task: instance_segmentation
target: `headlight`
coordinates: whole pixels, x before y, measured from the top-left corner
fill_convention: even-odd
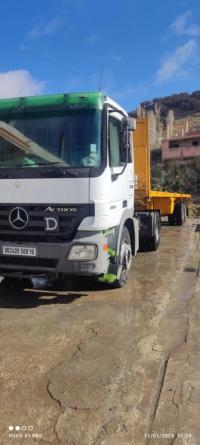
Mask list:
[[[68,260],[77,261],[86,261],[95,260],[97,256],[97,246],[95,245],[89,245],[84,244],[80,245],[73,245],[71,249],[68,256]]]

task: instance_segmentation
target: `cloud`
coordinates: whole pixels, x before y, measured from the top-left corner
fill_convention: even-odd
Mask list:
[[[185,45],[177,47],[174,52],[169,55],[165,57],[162,63],[155,76],[155,83],[161,83],[169,80],[176,75],[185,73],[188,70],[185,67],[186,63],[188,68],[189,67],[194,64],[197,56],[197,44],[195,40],[191,39]]]
[[[35,95],[40,94],[44,91],[45,82],[36,80],[30,73],[29,71],[21,69],[21,70],[10,71],[4,72],[0,72],[0,98],[19,97],[17,96]]]
[[[39,24],[32,28],[28,33],[28,37],[33,38],[37,38],[51,36],[57,33],[64,25],[64,19],[60,17],[55,17],[55,18],[47,22],[45,25]]]
[[[184,13],[178,16],[175,21],[171,24],[170,29],[173,32],[178,35],[196,36],[200,34],[200,27],[198,24],[190,23],[190,17],[192,16],[192,12],[188,10]]]

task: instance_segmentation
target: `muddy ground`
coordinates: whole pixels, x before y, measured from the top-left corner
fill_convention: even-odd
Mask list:
[[[35,283],[36,289],[21,291],[0,289],[0,383],[1,393],[0,416],[0,444],[77,445],[186,445],[200,445],[200,271],[200,232],[194,230],[200,220],[188,220],[185,227],[162,226],[162,240],[158,252],[140,252],[134,260],[128,284],[121,290],[110,290],[81,279],[66,283],[67,291],[47,288],[45,283]]]

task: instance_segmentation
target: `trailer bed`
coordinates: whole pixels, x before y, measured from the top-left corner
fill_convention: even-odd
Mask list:
[[[134,148],[133,157],[134,155],[135,173],[135,208],[136,212],[147,211],[160,211],[160,216],[171,216],[177,207],[181,202],[186,210],[188,201],[192,196],[189,194],[173,192],[151,190],[151,176],[150,153],[149,122],[148,117],[145,118],[137,118],[136,129],[133,133]]]
[[[175,193],[171,192],[155,191],[150,191],[149,196],[147,200],[147,209],[150,210],[160,210],[161,217],[162,216],[168,216],[173,214],[174,213],[174,209],[176,204],[181,201],[185,203],[186,209],[187,207],[187,203],[191,196],[190,194]]]

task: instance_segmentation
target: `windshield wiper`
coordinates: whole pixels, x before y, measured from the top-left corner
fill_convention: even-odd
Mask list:
[[[22,164],[17,164],[11,167],[6,166],[3,168],[25,168],[29,167],[32,168],[40,166],[49,166],[57,164],[61,165],[59,166],[67,167],[66,164],[62,164],[61,162],[48,162],[50,163],[43,162],[45,163],[41,162],[40,163]]]
[[[41,162],[42,163],[20,164],[16,164],[11,166],[5,165],[1,165],[0,163],[0,168],[5,169],[13,169],[17,168],[18,169],[23,168],[21,169],[28,168],[36,168],[41,166],[42,167],[51,167],[51,165],[59,164],[59,167],[63,167],[68,168],[68,166],[59,162],[52,162],[48,163],[44,162],[45,163]]]
[[[38,172],[39,175],[45,177],[77,177],[79,176],[78,172],[74,171],[72,171],[73,167],[69,167],[64,164],[62,164],[59,162],[53,162],[51,163],[43,163],[28,165],[29,164],[25,165],[18,164],[14,166],[10,167],[6,166],[1,166],[0,164],[0,177],[3,178],[10,177],[10,173],[12,173],[11,176],[12,176],[15,169],[19,170],[22,169],[26,169],[29,167],[32,171],[32,169]],[[51,167],[51,165],[56,165],[54,164],[59,164],[59,166],[55,167]],[[41,166],[43,170],[39,170],[36,168]],[[45,168],[48,167],[50,168]]]
[[[57,167],[53,169],[46,169],[40,172],[40,175],[44,177],[58,177],[59,174],[59,176],[70,177],[78,177],[78,173],[70,170],[69,168],[65,168]]]
[[[46,166],[57,165],[55,164],[65,167],[70,167],[66,164],[58,161],[54,162],[50,162],[48,163],[44,162],[44,163],[42,162],[34,164],[34,165],[38,166],[42,165],[40,166]]]
[[[0,171],[0,178],[3,179],[8,179],[9,178],[9,174],[4,172]]]

